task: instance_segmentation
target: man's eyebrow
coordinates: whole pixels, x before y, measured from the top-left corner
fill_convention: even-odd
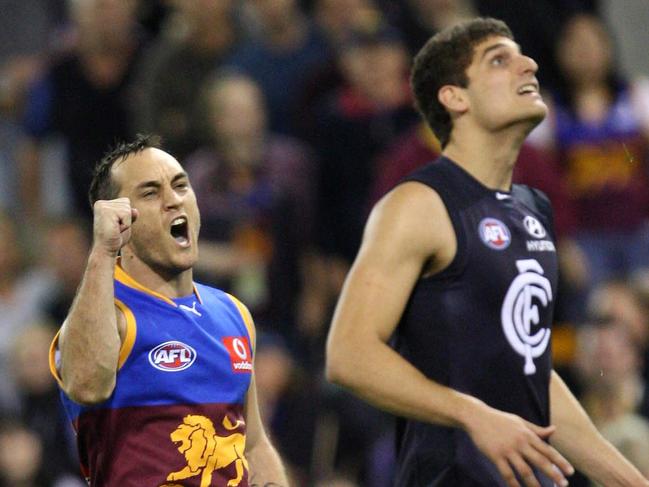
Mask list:
[[[140,190],[146,188],[159,188],[163,185],[157,180],[148,180],[150,181],[145,181],[141,183],[136,186],[136,190]],[[172,184],[182,179],[188,179],[188,174],[183,171],[176,174],[172,179],[171,184]]]
[[[188,174],[184,171],[182,171],[180,172],[174,176],[171,182],[172,183],[173,183],[181,179],[188,179]]]
[[[155,180],[151,180],[149,181],[145,181],[141,183],[136,186],[136,190],[138,190],[151,187],[154,188],[159,188],[161,185],[159,181]]]
[[[493,51],[504,47],[508,47],[510,45],[507,43],[503,42],[499,42],[495,44],[490,46],[483,51],[480,60],[484,59],[489,53]],[[520,52],[521,52],[520,48],[520,44],[514,43],[515,47],[519,53]]]

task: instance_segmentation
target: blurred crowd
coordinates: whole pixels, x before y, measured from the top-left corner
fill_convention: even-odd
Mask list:
[[[94,164],[113,142],[141,133],[157,133],[190,174],[202,214],[202,241],[195,279],[234,293],[251,308],[259,330],[256,366],[261,411],[296,487],[386,487],[390,485],[394,451],[393,420],[329,384],[323,378],[324,343],[335,300],[360,241],[363,225],[371,206],[409,171],[436,158],[440,146],[413,109],[408,84],[410,60],[427,39],[438,30],[475,15],[490,15],[507,21],[524,51],[536,59],[550,114],[524,144],[515,173],[516,181],[543,189],[554,203],[562,281],[553,336],[554,362],[604,435],[649,477],[649,97],[648,10],[643,0],[517,0],[0,0],[0,487],[80,487],[73,434],[62,411],[47,359],[50,341],[66,315],[83,272],[92,236],[91,210],[86,195]],[[571,485],[589,485],[577,476]]]

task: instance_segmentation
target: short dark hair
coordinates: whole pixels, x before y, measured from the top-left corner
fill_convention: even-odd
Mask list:
[[[111,176],[111,171],[115,162],[126,159],[130,155],[138,153],[148,148],[161,148],[161,139],[158,135],[144,134],[138,134],[133,141],[127,142],[122,141],[115,144],[115,146],[109,150],[95,166],[89,192],[89,197],[91,208],[97,200],[104,200],[115,199],[119,193],[120,189],[115,183]]]
[[[444,106],[438,100],[439,89],[445,85],[454,85],[466,88],[469,82],[466,71],[472,60],[475,46],[490,36],[501,36],[513,39],[513,34],[505,23],[497,19],[480,17],[457,24],[434,35],[415,56],[411,76],[411,84],[416,107],[440,141],[442,148],[448,143],[453,126],[450,115]]]

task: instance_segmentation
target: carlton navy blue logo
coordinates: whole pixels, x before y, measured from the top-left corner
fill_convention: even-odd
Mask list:
[[[190,367],[194,362],[197,355],[195,350],[190,346],[178,341],[169,341],[159,345],[150,351],[148,356],[150,364],[157,369],[167,372],[176,372],[184,370]]]
[[[507,226],[499,220],[494,218],[485,218],[480,222],[478,230],[482,241],[489,247],[496,250],[504,250],[510,245],[511,239],[511,234]]]
[[[551,329],[537,326],[541,323],[541,308],[547,308],[553,299],[551,284],[544,274],[544,270],[540,263],[534,259],[516,260],[516,265],[519,272],[510,285],[501,308],[501,318],[503,330],[507,339],[515,352],[524,357],[524,374],[529,376],[537,372],[533,359],[542,356],[546,349],[550,340]]]

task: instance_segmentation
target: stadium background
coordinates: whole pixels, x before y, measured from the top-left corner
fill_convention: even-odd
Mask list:
[[[370,206],[408,171],[434,158],[439,146],[413,110],[407,83],[409,61],[429,36],[445,26],[480,13],[508,22],[523,50],[540,63],[539,79],[552,108],[549,118],[531,136],[522,151],[514,178],[545,190],[555,205],[562,277],[553,341],[554,361],[602,432],[649,477],[649,186],[646,182],[649,159],[649,4],[644,0],[475,0],[0,0],[0,487],[80,486],[72,433],[64,417],[47,364],[47,346],[66,314],[84,268],[92,226],[85,196],[92,164],[113,141],[141,132],[158,132],[191,175],[203,216],[201,259],[196,279],[222,287],[250,305],[260,329],[256,366],[262,414],[296,486],[381,487],[390,485],[394,448],[392,419],[349,396],[323,379],[324,341],[336,296],[358,245],[362,226]],[[577,477],[570,485],[589,485]]]

